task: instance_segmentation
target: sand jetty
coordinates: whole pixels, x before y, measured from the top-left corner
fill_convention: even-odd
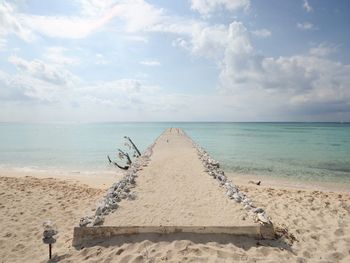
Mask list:
[[[180,128],[170,128],[164,131],[161,135],[136,164],[130,169],[125,178],[111,187],[105,198],[97,208],[94,216],[83,218],[79,227],[75,227],[73,243],[76,247],[84,242],[104,239],[123,234],[154,233],[189,233],[242,235],[258,238],[274,238],[274,230],[271,222],[262,208],[258,207],[230,181],[226,177],[218,162],[212,159],[205,151],[195,144]]]

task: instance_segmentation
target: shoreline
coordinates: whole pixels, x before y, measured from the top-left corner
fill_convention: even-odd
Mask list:
[[[111,169],[99,170],[62,169],[50,168],[45,169],[34,167],[0,167],[0,177],[24,177],[28,176],[43,179],[51,178],[64,181],[88,185],[89,187],[101,189],[107,189],[114,183],[120,180],[123,176],[124,172],[111,166]],[[251,183],[251,181],[256,182],[261,181],[260,187],[264,188],[269,187],[274,187],[282,189],[296,189],[312,191],[334,192],[345,193],[350,193],[350,183],[344,182],[313,180],[304,180],[299,178],[295,178],[280,176],[270,176],[264,175],[244,174],[224,171],[225,173],[236,185],[255,185]]]
[[[271,187],[281,189],[301,190],[310,191],[335,192],[338,193],[350,193],[350,183],[338,182],[321,181],[315,180],[314,181],[308,180],[303,180],[299,178],[288,178],[281,176],[280,177],[274,176],[270,176],[246,175],[229,172],[226,173],[227,177],[233,180],[233,182],[239,185],[255,185],[249,181],[257,182],[261,180],[261,185],[258,187],[266,188]]]
[[[44,170],[40,169],[16,168],[0,168],[0,177],[7,177],[20,178],[31,177],[39,179],[53,179],[69,183],[76,183],[81,185],[85,185],[91,188],[100,189],[107,189],[114,183],[122,178],[123,173],[117,170],[117,169],[109,171],[104,170],[91,172],[85,171],[74,171],[50,169]]]

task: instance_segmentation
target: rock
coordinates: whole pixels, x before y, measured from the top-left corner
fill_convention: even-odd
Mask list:
[[[265,211],[261,208],[256,208],[255,210],[254,208],[254,213],[262,213]]]
[[[242,200],[239,194],[238,193],[234,193],[232,196],[232,200],[233,198],[236,202],[240,203]]]
[[[121,192],[119,196],[122,200],[123,199],[127,198],[128,194],[127,196],[127,193],[123,192]]]
[[[92,223],[92,218],[87,216],[86,216],[82,218],[81,217],[79,224],[80,227],[84,227],[87,226],[87,225]]]
[[[227,196],[231,197],[234,193],[231,189],[228,189],[226,193]]]
[[[227,180],[226,176],[222,175],[219,175],[217,176],[218,180],[219,180],[223,182],[226,182],[226,178]]]
[[[247,204],[251,203],[251,199],[247,198],[244,198],[242,202],[243,204],[247,205]]]
[[[99,225],[103,224],[104,220],[104,218],[100,216],[96,216],[93,221],[93,226],[98,225]]]
[[[267,216],[265,212],[261,213],[257,213],[257,219],[261,222],[267,224],[271,223],[270,222],[270,221]]]
[[[247,210],[249,210],[253,208],[247,204],[245,206],[244,204],[244,209]]]
[[[135,200],[137,197],[136,193],[132,192],[133,193],[129,193],[127,197],[128,200]]]
[[[128,182],[131,184],[136,184],[134,177],[132,177],[128,179]]]
[[[116,209],[120,206],[117,204],[118,203],[113,201],[109,203],[109,207],[112,209]]]
[[[220,170],[217,171],[218,173],[224,176],[225,176],[225,175],[224,171],[220,169]]]
[[[101,215],[106,209],[106,203],[104,202],[100,204],[97,208],[95,214],[97,216]]]

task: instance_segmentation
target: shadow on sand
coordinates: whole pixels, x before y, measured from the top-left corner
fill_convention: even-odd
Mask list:
[[[86,242],[74,247],[78,250],[89,247],[98,246],[106,247],[104,248],[115,246],[121,246],[127,243],[138,243],[146,241],[146,240],[154,243],[161,242],[166,242],[170,243],[174,241],[180,241],[182,240],[189,241],[195,244],[206,244],[210,242],[214,242],[220,244],[231,244],[248,251],[252,247],[257,247],[261,246],[272,247],[278,248],[282,250],[286,250],[293,253],[291,246],[289,245],[283,237],[273,240],[262,239],[258,239],[250,237],[239,236],[235,236],[227,234],[209,234],[187,233],[156,234],[144,233],[138,234],[122,235],[113,237],[106,240],[97,240]]]

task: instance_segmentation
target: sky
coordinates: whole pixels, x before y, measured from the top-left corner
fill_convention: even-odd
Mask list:
[[[350,121],[350,24],[350,1],[306,0],[185,0],[181,1],[109,0],[0,0],[0,122],[104,122],[127,121],[294,121]]]

